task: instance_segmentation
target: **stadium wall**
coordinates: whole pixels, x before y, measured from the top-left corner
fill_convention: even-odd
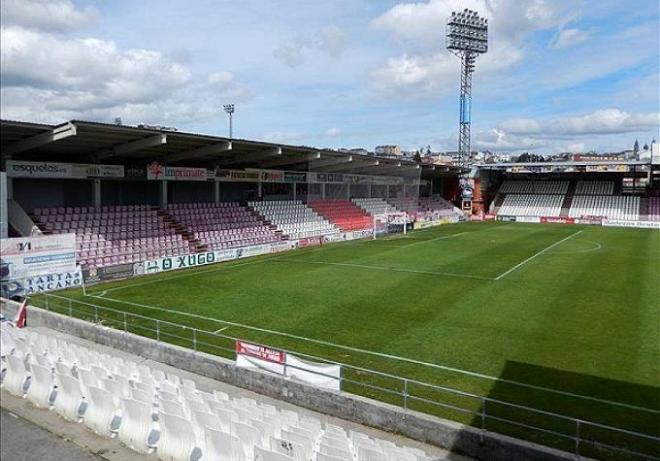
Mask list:
[[[574,460],[575,455],[505,436],[488,432],[483,433],[478,429],[350,394],[325,390],[260,372],[239,368],[231,361],[219,357],[94,324],[30,306],[28,313],[28,326],[41,326],[96,342],[103,345],[121,350],[274,398],[329,415],[402,435],[412,439],[442,447],[482,460],[503,461],[537,461]],[[2,299],[2,311],[5,316],[14,318],[20,304]]]

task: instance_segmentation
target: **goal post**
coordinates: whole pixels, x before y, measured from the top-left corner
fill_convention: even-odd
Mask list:
[[[373,216],[373,240],[388,234],[399,233],[407,234],[407,226],[409,222],[407,213],[403,212],[390,212]]]

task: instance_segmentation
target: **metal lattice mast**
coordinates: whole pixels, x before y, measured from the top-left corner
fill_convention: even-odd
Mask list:
[[[454,12],[448,22],[447,31],[447,49],[461,59],[460,111],[459,122],[459,138],[458,143],[459,165],[462,176],[470,165],[471,145],[470,127],[471,127],[472,74],[475,68],[476,57],[480,54],[487,53],[488,30],[487,19],[480,17],[476,12],[466,9],[462,12]]]

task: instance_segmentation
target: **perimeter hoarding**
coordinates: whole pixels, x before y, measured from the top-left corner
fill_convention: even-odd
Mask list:
[[[43,275],[72,272],[76,270],[76,239],[75,234],[58,234],[48,236],[11,238],[0,240],[0,278],[4,280],[21,279]]]
[[[124,165],[82,164],[61,163],[53,162],[40,162],[8,160],[6,165],[8,177],[33,178],[81,179],[92,178],[124,178]]]

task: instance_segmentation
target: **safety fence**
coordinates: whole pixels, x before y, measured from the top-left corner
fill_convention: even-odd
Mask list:
[[[402,376],[278,346],[278,350],[315,362],[341,366],[340,387],[342,391],[375,399],[410,410],[450,419],[478,428],[483,438],[488,432],[508,435],[574,453],[577,459],[585,457],[607,460],[660,460],[660,437],[515,403]],[[257,342],[242,329],[240,336],[227,334],[225,328],[211,331],[184,324],[108,307],[55,294],[42,294],[30,303],[38,307],[74,318],[85,320],[103,326],[204,352],[234,360],[236,356],[236,341]],[[660,419],[660,411],[653,409],[640,409],[650,421]],[[336,377],[318,373],[320,377],[332,378]],[[272,344],[262,344],[266,347],[275,348]],[[299,370],[311,372],[307,368]]]

